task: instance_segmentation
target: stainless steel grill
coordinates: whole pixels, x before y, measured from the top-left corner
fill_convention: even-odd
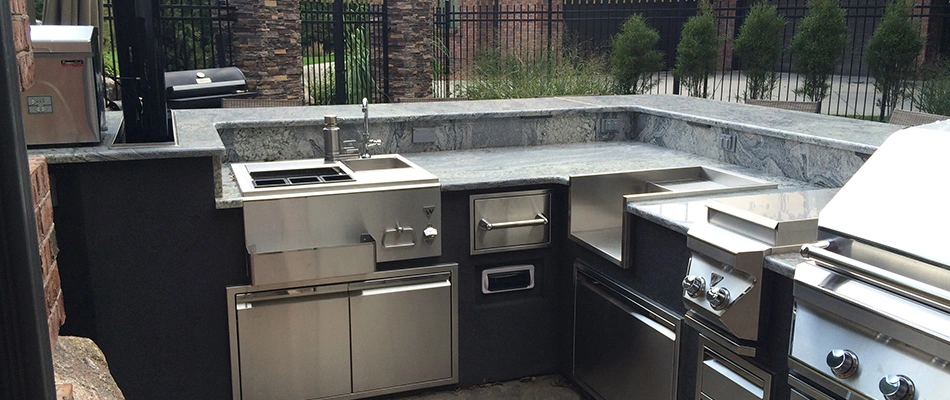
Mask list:
[[[221,108],[223,99],[248,97],[256,93],[249,92],[247,82],[242,71],[235,67],[217,68],[168,72],[164,73],[166,92],[166,100],[169,108],[176,109],[205,108]]]
[[[945,208],[947,159],[943,153],[950,145],[950,122],[941,122],[898,132],[891,136],[830,202],[818,217],[822,241],[803,247],[802,254],[812,260],[797,265],[795,276],[795,312],[790,353],[790,381],[795,399],[874,399],[903,400],[946,399],[946,384],[950,379],[950,256],[947,251],[945,230],[950,218]]]

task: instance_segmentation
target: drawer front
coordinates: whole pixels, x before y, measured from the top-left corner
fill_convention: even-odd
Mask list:
[[[544,247],[550,245],[550,192],[545,190],[478,195],[471,196],[471,255]]]

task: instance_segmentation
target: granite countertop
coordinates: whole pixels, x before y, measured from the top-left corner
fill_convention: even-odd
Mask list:
[[[445,120],[566,115],[584,112],[638,112],[670,117],[693,122],[737,129],[769,136],[792,138],[804,142],[870,154],[892,133],[901,127],[887,124],[815,114],[765,108],[757,106],[672,95],[630,95],[620,96],[560,97],[528,99],[371,104],[370,118],[373,123],[386,122],[441,121]],[[113,141],[122,117],[121,112],[106,112],[110,132],[105,132],[99,145],[50,149],[30,149],[30,155],[45,155],[50,163],[65,163],[202,156],[220,157],[225,150],[217,129],[240,127],[272,127],[310,125],[322,125],[323,114],[337,114],[341,124],[362,122],[362,111],[357,105],[270,108],[172,110],[173,125],[179,141],[174,145],[113,146]]]
[[[118,132],[123,120],[123,112],[115,111],[105,112],[107,130],[102,132],[100,143],[74,147],[44,148],[28,149],[28,156],[44,156],[49,164],[59,164],[153,159],[182,158],[210,156],[220,158],[224,153],[224,148],[217,134],[212,135],[183,133],[177,135],[177,141],[173,143],[137,144],[114,144]]]
[[[454,191],[480,189],[497,189],[540,184],[568,184],[571,175],[619,172],[623,171],[704,165],[721,168],[776,183],[781,187],[801,187],[809,185],[799,181],[713,160],[695,155],[641,142],[631,141],[616,142],[599,142],[527,147],[514,147],[404,154],[406,158],[439,177],[443,191]],[[242,206],[241,195],[227,165],[224,169],[223,195],[218,201],[218,208],[233,208]]]

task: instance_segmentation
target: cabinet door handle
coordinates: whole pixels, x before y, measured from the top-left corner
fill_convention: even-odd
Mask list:
[[[236,295],[236,309],[237,311],[253,308],[255,304],[259,305],[277,301],[282,301],[307,297],[330,297],[342,295],[346,296],[347,286],[342,284],[337,285],[313,286],[298,288],[281,289],[263,292],[246,293]]]
[[[369,296],[382,294],[395,293],[446,287],[450,287],[452,283],[450,274],[439,273],[425,275],[369,281],[350,284],[349,287],[352,296]]]
[[[534,219],[517,221],[493,223],[484,218],[479,221],[479,229],[486,231],[490,231],[496,229],[507,229],[512,228],[545,225],[549,224],[549,219],[542,214],[544,213],[537,213]]]

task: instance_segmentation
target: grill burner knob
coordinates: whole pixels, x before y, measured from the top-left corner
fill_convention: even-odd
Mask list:
[[[425,239],[427,243],[432,243],[437,236],[438,234],[438,230],[434,227],[431,225],[429,225],[423,230],[423,234]]]
[[[689,296],[694,298],[700,296],[705,289],[706,283],[703,277],[695,276],[690,275],[684,278],[682,285],[686,292]]]
[[[836,349],[829,352],[826,358],[826,364],[830,367],[833,374],[839,378],[844,379],[851,377],[857,371],[859,363],[857,355],[849,350]]]
[[[912,400],[915,396],[915,387],[913,382],[908,377],[901,375],[889,375],[882,378],[879,383],[879,388],[886,400]]]
[[[716,288],[712,288],[706,292],[706,298],[710,305],[714,310],[721,310],[726,308],[729,304],[731,296],[729,290],[723,287]]]

